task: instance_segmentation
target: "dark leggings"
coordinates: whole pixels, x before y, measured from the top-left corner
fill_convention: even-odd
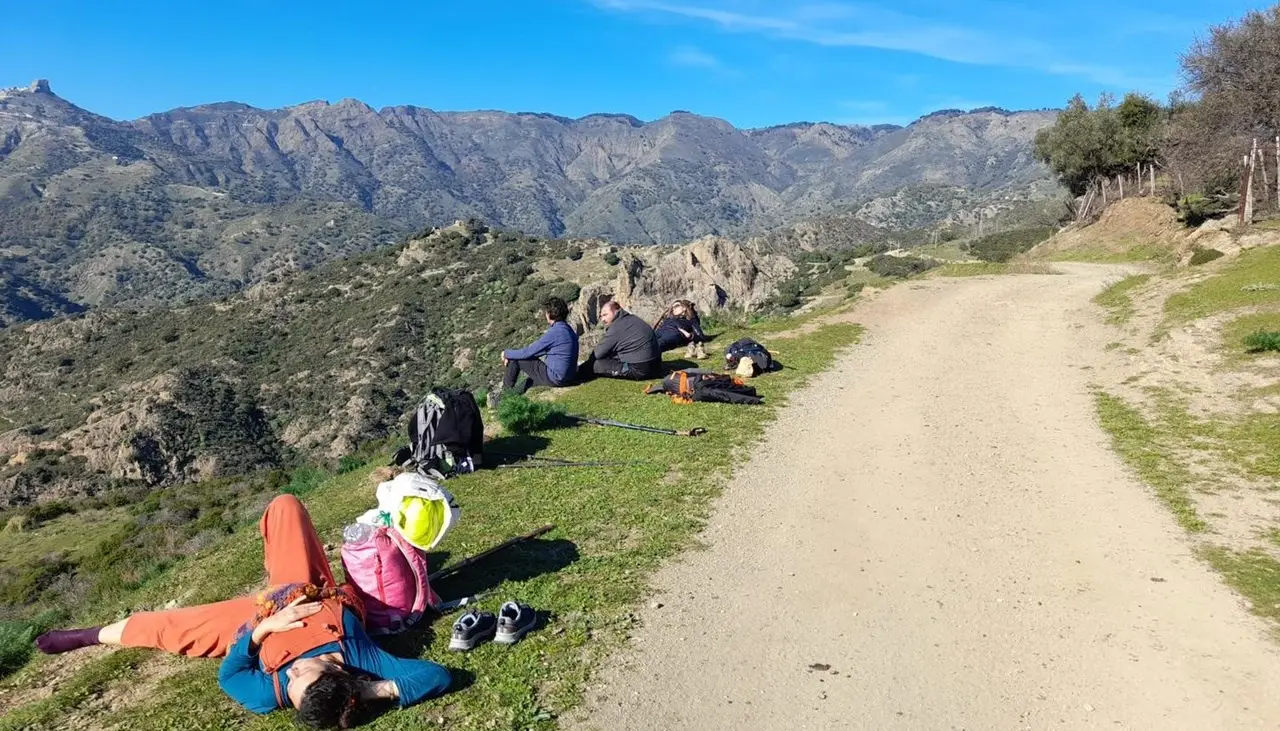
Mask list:
[[[665,352],[689,345],[693,340],[684,336],[679,330],[673,329],[663,329],[656,332],[656,335],[660,350]]]
[[[593,355],[579,367],[579,379],[586,380],[596,377],[616,378],[639,381],[660,377],[662,373],[662,363],[660,359],[646,363],[628,363],[614,359],[597,359]]]
[[[524,360],[508,360],[503,382],[506,389],[516,388],[516,393],[523,393],[533,386],[558,386],[550,379],[545,363],[539,359],[528,359]],[[522,372],[526,377],[517,389],[516,384]]]

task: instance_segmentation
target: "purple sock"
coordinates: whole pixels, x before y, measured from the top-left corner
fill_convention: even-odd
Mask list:
[[[100,644],[98,637],[101,627],[91,627],[82,629],[60,630],[52,630],[45,633],[36,638],[35,643],[38,649],[44,654],[58,654],[86,647]]]

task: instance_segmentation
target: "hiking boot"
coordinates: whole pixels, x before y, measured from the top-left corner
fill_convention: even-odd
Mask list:
[[[494,637],[498,627],[497,619],[493,613],[471,610],[464,614],[454,623],[449,647],[450,651],[469,651],[481,643]]]
[[[529,606],[510,601],[502,606],[499,613],[495,643],[507,645],[515,644],[534,627],[537,621],[536,612]]]
[[[705,350],[703,343],[699,342],[694,344],[694,357],[699,360],[705,360],[708,356]]]
[[[692,343],[687,344],[684,356],[685,359],[693,359],[695,356],[695,344],[691,342]]]

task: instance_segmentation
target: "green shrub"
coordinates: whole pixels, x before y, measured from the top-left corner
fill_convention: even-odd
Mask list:
[[[0,621],[0,678],[7,676],[24,666],[34,652],[34,639],[41,633],[54,626],[65,618],[65,613],[58,609],[43,613],[30,621]]]
[[[34,505],[26,509],[25,515],[30,522],[30,527],[34,528],[43,523],[65,514],[75,512],[75,508],[65,501],[54,501]]]
[[[1280,352],[1280,332],[1270,331],[1257,331],[1245,337],[1244,341],[1247,351],[1251,353],[1272,352]]]
[[[300,497],[309,493],[325,481],[328,477],[327,473],[321,469],[313,467],[303,467],[294,471],[289,482],[282,490],[285,493]]]
[[[1212,198],[1199,193],[1192,193],[1181,198],[1176,205],[1179,220],[1189,227],[1199,226],[1209,219],[1221,216],[1230,211],[1233,207],[1227,199],[1215,197]]]
[[[620,257],[616,253],[612,252],[608,252],[603,257],[606,264],[613,266],[617,265],[620,261]]]
[[[1218,250],[1210,248],[1201,248],[1195,250],[1189,262],[1191,266],[1198,266],[1218,259],[1224,256],[1224,253]]]
[[[567,259],[573,261],[577,261],[582,259],[584,255],[583,249],[575,247],[569,250],[566,256]]]
[[[1050,227],[1030,227],[1010,230],[982,237],[973,241],[969,246],[970,253],[975,257],[984,261],[999,263],[1006,263],[1016,255],[1029,250],[1053,235],[1054,229]]]
[[[903,278],[922,273],[939,265],[934,260],[911,256],[893,256],[885,254],[874,256],[866,266],[873,272],[882,276],[889,277]]]
[[[338,474],[345,474],[356,470],[368,463],[363,459],[359,457],[351,455],[347,455],[340,458],[338,466]]]
[[[515,434],[525,434],[554,427],[563,422],[566,413],[564,407],[557,404],[531,400],[521,394],[509,393],[501,399],[497,412],[498,420],[507,430]]]

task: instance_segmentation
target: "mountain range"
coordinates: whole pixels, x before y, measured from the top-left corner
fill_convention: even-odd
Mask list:
[[[819,216],[837,213],[886,230],[929,225],[966,207],[1048,196],[1056,190],[1048,172],[1031,154],[1034,134],[1055,119],[1056,111],[944,110],[905,127],[798,123],[763,129],[737,129],[725,121],[679,111],[647,123],[627,115],[597,114],[573,120],[552,115],[487,111],[441,112],[406,105],[376,110],[356,100],[318,101],[270,111],[232,102],[177,109],[123,122],[91,113],[54,94],[48,82],[39,82],[0,92],[0,325],[108,305],[143,307],[181,303],[227,294],[282,270],[304,269],[401,239],[406,233],[470,218],[532,234],[640,244],[681,242],[711,233],[739,237],[769,232]],[[929,188],[928,206],[902,205],[901,190]]]

